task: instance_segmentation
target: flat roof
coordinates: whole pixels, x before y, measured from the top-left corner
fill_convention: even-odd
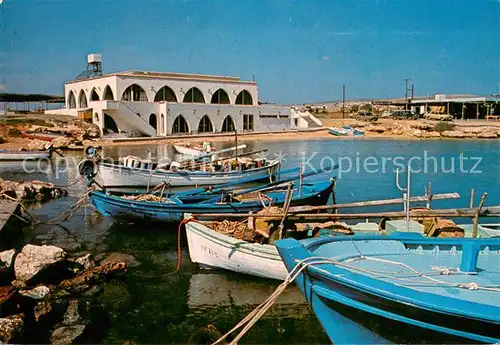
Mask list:
[[[64,84],[69,84],[83,81],[103,78],[112,76],[125,77],[153,78],[160,79],[192,80],[201,81],[207,81],[224,82],[235,83],[256,84],[256,81],[242,81],[240,77],[228,76],[224,76],[201,74],[180,73],[168,72],[142,71],[133,70],[125,71],[113,73],[103,74],[102,76],[98,76],[86,78],[76,79],[67,82]]]

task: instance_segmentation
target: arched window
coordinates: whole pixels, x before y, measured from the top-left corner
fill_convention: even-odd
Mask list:
[[[91,97],[91,101],[99,101],[100,99],[99,100],[99,96],[94,88],[93,90],[92,88]]]
[[[183,101],[185,103],[205,103],[205,101],[204,97],[202,93],[198,88],[194,87],[190,89],[189,89],[185,95]]]
[[[85,90],[81,90],[79,95],[79,99],[78,104],[79,104],[79,108],[87,108],[88,104],[87,103],[87,98],[84,91]]]
[[[213,125],[208,115],[204,115],[201,119],[198,126],[198,133],[211,132],[213,132]]]
[[[109,132],[116,133],[120,132],[119,131],[117,126],[116,123],[112,117],[107,114],[104,114],[104,129]]]
[[[250,94],[247,90],[242,90],[237,96],[235,104],[246,105],[251,105],[253,104],[253,100]]]
[[[154,101],[157,102],[165,101],[168,102],[177,102],[177,98],[176,98],[175,94],[171,88],[167,86],[164,86],[156,93]]]
[[[146,93],[142,87],[136,84],[132,84],[123,92],[122,97],[122,101],[144,102],[148,102],[148,99]]]
[[[235,125],[233,119],[229,115],[224,119],[222,127],[221,132],[234,132],[235,130]]]
[[[178,115],[174,121],[172,129],[172,133],[189,133],[189,126],[187,122],[183,116],[182,115]]]
[[[71,92],[68,95],[68,106],[71,110],[72,109],[76,108],[76,102],[75,95],[73,91],[69,91]]]
[[[150,114],[149,121],[149,125],[153,127],[156,131],[157,129],[157,118],[156,114]]]
[[[109,100],[113,101],[114,100],[114,96],[112,91],[109,85],[107,85],[104,90],[103,96],[103,100]]]
[[[228,95],[223,89],[219,89],[212,95],[211,102],[213,104],[230,104],[229,96]]]

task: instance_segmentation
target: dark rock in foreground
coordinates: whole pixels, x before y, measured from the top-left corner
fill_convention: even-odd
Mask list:
[[[0,343],[34,342],[39,343],[49,342],[60,345],[78,343],[84,341],[99,342],[105,331],[108,316],[99,303],[91,303],[103,289],[101,284],[110,277],[115,277],[117,273],[126,272],[128,265],[124,262],[110,261],[97,267],[89,254],[73,260],[63,249],[53,246],[45,246],[26,245],[17,255],[15,250],[0,252],[0,265],[5,272],[14,275],[17,279],[7,283],[7,286],[0,286]]]

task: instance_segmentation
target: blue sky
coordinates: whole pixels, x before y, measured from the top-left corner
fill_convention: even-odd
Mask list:
[[[485,94],[500,93],[500,4],[499,0],[483,1],[362,1],[356,0],[333,1],[197,1],[189,2],[150,0],[78,0],[50,1],[4,0],[0,6],[2,26],[0,40],[1,88],[10,92],[63,94],[63,81],[72,79],[85,68],[86,54],[94,52],[102,53],[105,73],[131,69],[232,75],[251,80],[254,73],[259,84],[260,100],[284,104],[341,99],[342,84],[347,85],[347,99],[404,96],[404,78],[412,78],[417,95],[440,93],[464,93]]]

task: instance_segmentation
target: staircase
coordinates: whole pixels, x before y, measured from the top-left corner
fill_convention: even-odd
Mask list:
[[[307,122],[307,128],[319,128],[323,127],[323,123],[309,112],[310,111],[296,111],[296,112],[301,118]]]
[[[119,122],[125,122],[126,126],[130,128],[134,131],[146,136],[156,136],[157,132],[147,121],[138,115],[136,111],[130,106],[124,102],[113,102],[118,105],[117,110],[116,117]]]
[[[308,128],[318,128],[322,127],[322,122],[310,114],[309,116],[302,116],[304,120],[308,123]]]

